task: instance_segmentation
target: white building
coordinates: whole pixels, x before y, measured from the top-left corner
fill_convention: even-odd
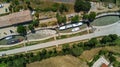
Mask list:
[[[106,60],[102,55],[93,65],[92,67],[112,67],[114,66],[110,65],[110,62]]]

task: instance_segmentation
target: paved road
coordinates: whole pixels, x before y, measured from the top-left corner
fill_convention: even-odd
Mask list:
[[[85,35],[75,37],[64,39],[59,40],[45,43],[34,45],[20,48],[11,50],[5,51],[0,52],[0,56],[3,56],[1,55],[5,53],[6,55],[13,54],[17,53],[24,52],[37,49],[44,48],[57,45],[71,42],[82,40],[91,38],[105,35],[112,34],[118,34],[120,37],[120,21],[117,22],[111,25],[104,26],[98,27],[94,27],[98,29],[93,33]]]

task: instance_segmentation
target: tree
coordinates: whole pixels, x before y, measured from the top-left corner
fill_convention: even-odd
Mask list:
[[[111,42],[112,38],[111,40],[111,37],[107,36],[104,36],[101,41],[101,43],[107,44],[105,43],[110,42]]]
[[[41,56],[42,59],[46,58],[47,50],[46,49],[42,49]]]
[[[68,21],[67,20],[66,16],[60,16],[59,12],[58,14],[57,12],[56,16],[58,24],[61,25],[63,22],[64,24]]]
[[[17,31],[19,34],[24,36],[28,34],[27,33],[25,26],[20,25],[20,26],[17,27]]]
[[[77,21],[78,23],[80,19],[78,15],[75,15],[72,19],[71,17],[71,22],[76,23]]]
[[[79,47],[75,47],[77,48],[72,48],[71,51],[73,56],[77,56],[76,57],[81,55],[83,51],[83,49]]]
[[[64,25],[67,21],[67,20],[66,16],[63,16],[62,19],[62,23],[64,23]]]
[[[91,48],[96,46],[97,43],[98,45],[98,40],[96,38],[92,38],[92,39],[88,41],[88,46],[91,47]]]
[[[112,39],[112,42],[116,40],[117,38],[118,40],[118,35],[114,34],[109,34],[111,35],[107,35]]]
[[[57,21],[59,25],[61,24],[62,20],[59,13],[56,14]]]
[[[86,12],[90,10],[91,6],[90,2],[82,0],[76,0],[74,6],[74,8],[75,12],[86,11]]]
[[[54,3],[52,6],[52,10],[53,12],[57,12],[59,10],[60,4],[58,3]]]
[[[116,58],[113,56],[111,56],[109,57],[110,63],[114,63],[112,62],[116,61]]]
[[[88,18],[91,23],[96,17],[96,13],[94,12],[90,12],[89,17]]]
[[[62,46],[63,55],[64,54],[68,54],[70,49],[69,44],[66,44]]]
[[[66,5],[65,4],[61,4],[59,8],[60,13],[62,14],[64,12],[68,12],[68,9]]]
[[[84,19],[82,20],[88,20],[89,16],[88,14],[84,14],[82,18]]]
[[[35,31],[33,24],[29,24],[28,29],[29,27],[29,31],[30,29],[33,34]]]
[[[37,19],[38,20],[33,20],[33,23],[32,21],[33,26],[38,27],[39,25],[39,20]]]

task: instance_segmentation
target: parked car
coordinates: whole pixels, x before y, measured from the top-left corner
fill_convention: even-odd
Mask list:
[[[74,28],[73,27],[72,32],[74,32],[80,30],[80,28],[78,27]]]
[[[67,25],[66,26],[67,29],[73,27],[73,25],[71,24]]]
[[[72,27],[75,27],[80,26],[84,23],[80,22],[78,23],[71,24],[74,26]]]
[[[0,8],[4,7],[4,5],[2,4],[0,4]]]
[[[65,26],[61,26],[60,28],[59,26],[59,30],[65,30],[67,28]]]

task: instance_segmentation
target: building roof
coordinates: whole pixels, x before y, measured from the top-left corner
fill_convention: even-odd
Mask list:
[[[109,65],[110,62],[106,60],[102,55],[93,65],[92,67],[101,67],[102,64]],[[113,67],[111,64],[110,67]]]
[[[108,64],[107,66],[104,62],[101,66],[102,67],[108,67]]]
[[[33,20],[32,19],[31,14],[29,10],[24,10],[26,11],[22,11],[10,14],[5,16],[1,16],[0,19],[0,27],[8,26],[16,24],[23,23],[29,21]]]

